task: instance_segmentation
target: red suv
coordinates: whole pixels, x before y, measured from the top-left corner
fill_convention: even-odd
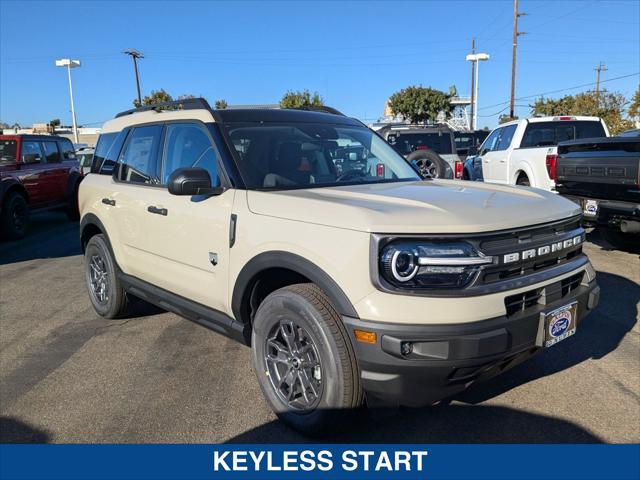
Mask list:
[[[30,210],[60,207],[65,207],[71,220],[78,218],[77,194],[82,175],[73,145],[70,140],[59,136],[43,135],[0,135],[0,233],[6,237],[16,239],[24,236],[28,226]]]

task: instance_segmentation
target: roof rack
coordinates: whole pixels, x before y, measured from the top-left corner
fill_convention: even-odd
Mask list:
[[[166,102],[143,106],[118,113],[115,117],[116,118],[136,113],[147,111],[178,110],[207,109],[207,110],[212,110],[206,99],[202,98],[190,98],[186,99]]]
[[[300,107],[295,109],[299,110],[314,111],[328,113],[336,115],[345,116],[343,113],[336,109],[332,107],[326,106],[306,106],[304,107]]]

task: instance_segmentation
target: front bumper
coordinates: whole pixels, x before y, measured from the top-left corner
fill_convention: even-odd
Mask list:
[[[589,281],[586,275],[581,284],[564,295],[560,282],[545,286],[537,303],[513,314],[471,323],[444,325],[413,325],[373,322],[347,317],[343,319],[354,346],[360,369],[362,382],[369,405],[400,405],[416,407],[430,404],[460,392],[475,382],[492,377],[520,363],[538,352],[540,348],[537,344],[541,321],[541,314],[575,301],[578,303],[578,333],[580,321],[598,304],[600,291],[595,280]],[[376,333],[376,344],[369,344],[356,341],[354,334],[355,329]],[[402,345],[405,341],[412,343],[412,353],[403,356]]]

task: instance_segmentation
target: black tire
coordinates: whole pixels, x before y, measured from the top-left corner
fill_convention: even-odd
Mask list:
[[[28,202],[26,198],[18,192],[11,192],[6,197],[3,203],[0,219],[1,232],[6,238],[15,240],[23,238],[26,234],[28,228],[30,215]]]
[[[85,250],[85,279],[91,303],[97,314],[105,318],[111,319],[120,317],[126,313],[128,301],[126,293],[117,275],[116,265],[110,248],[105,238],[101,233],[90,238]],[[105,273],[104,280],[104,285],[100,282],[101,288],[95,287],[95,281],[92,275],[96,266],[101,269]]]
[[[621,250],[636,253],[640,250],[640,234],[630,233],[625,233],[619,230],[611,228],[599,228],[600,231],[604,239],[615,248]]]
[[[70,221],[77,221],[80,217],[79,211],[78,196],[78,190],[79,184],[74,187],[74,188],[70,197],[68,203],[66,210],[66,215]]]
[[[417,150],[407,156],[407,161],[415,165],[419,172],[419,173],[422,178],[444,178],[446,173],[446,162],[435,152],[428,150]]]
[[[516,180],[516,185],[525,186],[530,187],[530,182],[526,174],[522,173],[518,176],[517,182]]]
[[[272,293],[260,304],[253,323],[252,338],[252,351],[253,365],[261,388],[268,403],[281,420],[300,432],[317,435],[334,432],[348,423],[349,413],[361,406],[363,402],[363,395],[356,358],[340,316],[324,292],[314,284],[297,284],[282,288]],[[267,360],[267,354],[281,356],[281,350],[272,348],[269,339],[279,341],[275,336],[281,334],[285,324],[292,321],[297,335],[304,340],[292,342],[300,346],[290,362]],[[306,407],[297,408],[288,404],[282,389],[277,389],[278,377],[272,372],[275,364],[288,373],[281,377],[298,374],[298,380],[293,379],[292,385],[297,385],[298,390],[304,388],[306,394],[293,395],[293,402],[305,402],[308,394],[316,402]],[[304,349],[316,353],[318,362],[314,370],[306,371],[310,363],[304,359],[296,365],[294,361]],[[313,391],[303,386],[302,379],[306,374],[307,383],[314,383]],[[317,392],[315,398],[312,392]]]

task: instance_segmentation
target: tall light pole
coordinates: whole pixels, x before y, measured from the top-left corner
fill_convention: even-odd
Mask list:
[[[486,61],[490,59],[489,54],[483,53],[474,53],[466,56],[466,60],[472,62],[472,66],[474,67],[474,77],[472,80],[472,100],[473,104],[472,109],[471,127],[474,131],[477,127],[477,113],[478,95],[479,73],[479,61]]]
[[[140,52],[134,49],[128,49],[122,52],[125,54],[131,56],[133,61],[135,76],[137,90],[138,106],[142,105],[141,93],[140,86],[137,59],[144,58],[144,55]]]
[[[72,119],[74,135],[75,143],[79,143],[78,131],[77,126],[74,104],[72,84],[71,73],[72,68],[80,67],[81,64],[79,60],[63,59],[54,61],[57,67],[66,67],[68,72],[68,77],[70,97]]]

